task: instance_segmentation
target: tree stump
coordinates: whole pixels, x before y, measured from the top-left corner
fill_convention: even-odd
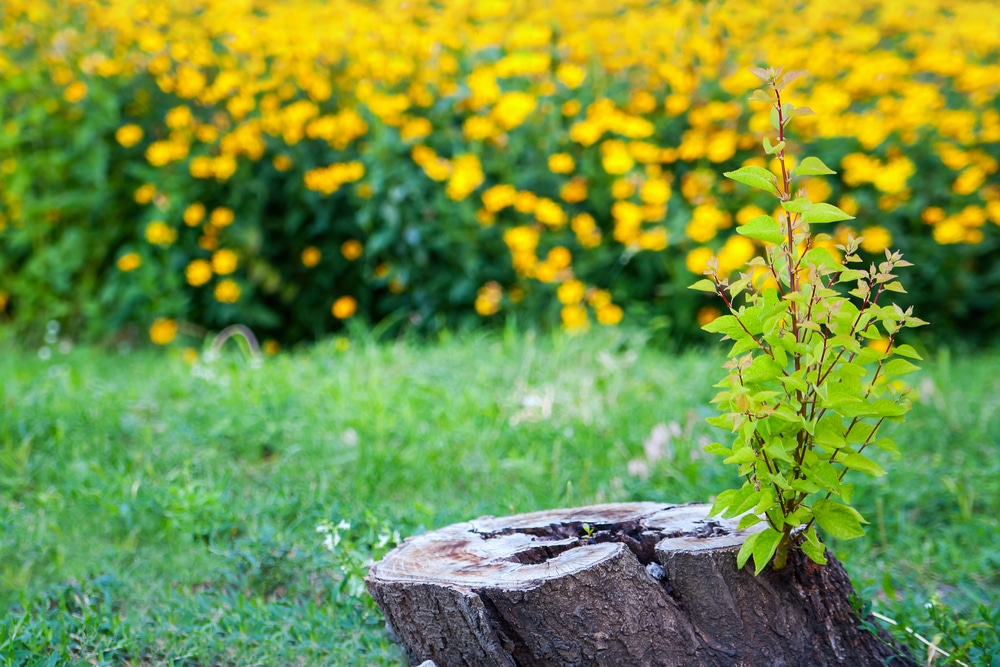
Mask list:
[[[860,627],[861,621],[850,600],[854,592],[845,570],[828,552],[829,564],[818,567],[797,550],[790,553],[787,567],[777,572],[768,567],[757,577],[736,567],[736,555],[744,539],[760,527],[737,532],[735,520],[707,519],[707,504],[668,506],[652,503],[623,503],[546,511],[500,518],[484,517],[410,538],[370,568],[366,586],[385,616],[389,631],[401,642],[413,664],[432,659],[439,667],[592,665],[821,666],[914,665],[881,629],[878,636]]]

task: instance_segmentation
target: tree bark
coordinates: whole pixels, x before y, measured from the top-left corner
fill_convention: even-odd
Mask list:
[[[789,554],[788,566],[777,572],[768,567],[756,578],[749,567],[738,571],[735,557],[744,539],[760,527],[737,532],[735,520],[707,519],[708,505],[667,506],[653,503],[622,503],[533,513],[500,518],[485,517],[410,538],[371,567],[366,586],[386,617],[387,625],[414,664],[431,659],[440,667],[522,667],[550,665],[774,666],[881,665],[914,665],[881,629],[877,635],[861,628],[861,620],[852,603],[853,589],[844,568],[827,552],[828,565],[816,566],[797,549]]]

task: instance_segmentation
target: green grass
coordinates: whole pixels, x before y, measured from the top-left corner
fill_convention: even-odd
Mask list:
[[[257,369],[236,353],[192,368],[176,355],[79,349],[44,362],[28,351],[0,357],[0,605],[0,663],[8,665],[103,664],[153,665],[403,665],[362,585],[366,564],[404,536],[486,514],[501,515],[569,505],[632,500],[703,501],[735,481],[719,461],[702,453],[699,445],[721,436],[704,422],[723,359],[710,353],[666,354],[644,347],[642,338],[621,331],[580,337],[470,336],[431,346],[355,342],[346,353],[329,344],[268,359]],[[857,506],[872,521],[867,538],[832,545],[864,596],[882,613],[898,619],[973,664],[988,664],[1000,645],[995,626],[1000,619],[1000,351],[930,358],[915,379],[921,397],[909,419],[892,432],[904,454],[901,460],[880,459],[889,477],[858,481]],[[660,423],[674,433],[656,461],[645,459],[643,443]]]

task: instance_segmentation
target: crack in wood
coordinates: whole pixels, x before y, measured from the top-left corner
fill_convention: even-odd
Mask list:
[[[614,542],[625,544],[643,566],[657,562],[655,548],[661,540],[669,538],[690,537],[700,539],[707,539],[729,535],[730,531],[720,522],[715,520],[699,520],[694,522],[698,526],[691,530],[665,532],[661,530],[647,527],[643,517],[628,521],[611,523],[589,523],[581,521],[554,523],[543,526],[511,527],[491,532],[475,532],[484,540],[515,534],[525,534],[539,539],[542,543],[514,553],[505,560],[522,564],[539,564],[544,563],[571,549],[587,545]]]

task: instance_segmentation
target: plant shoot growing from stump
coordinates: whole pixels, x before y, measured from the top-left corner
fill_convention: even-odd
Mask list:
[[[810,227],[853,219],[850,215],[829,203],[814,203],[795,188],[796,179],[836,173],[815,157],[804,157],[793,170],[786,152],[786,128],[792,118],[813,113],[782,101],[782,90],[804,72],[753,68],[752,72],[766,84],[749,99],[770,104],[776,139],[763,138],[764,153],[777,159],[781,176],[759,166],[746,166],[724,176],[777,198],[781,214],[756,216],[736,231],[763,244],[764,256],[753,259],[735,281],[720,273],[715,259],[692,289],[716,293],[730,310],[702,328],[732,341],[725,379],[715,386],[722,390],[713,399],[723,413],[707,421],[736,434],[730,448],[716,442],[705,449],[735,465],[745,481],[741,488],[719,492],[710,513],[730,518],[742,515],[741,528],[767,521],[766,529],[747,538],[737,557],[741,568],[752,555],[757,574],[772,560],[775,570],[785,566],[789,548],[800,547],[816,564],[827,562],[815,526],[840,539],[861,537],[865,520],[851,505],[854,486],[844,481],[848,470],[881,477],[886,472],[867,455],[872,447],[898,454],[894,441],[878,434],[884,421],[901,421],[910,408],[909,388],[897,380],[919,368],[906,359],[921,359],[912,346],[895,343],[901,329],[927,324],[894,303],[883,303],[885,292],[905,292],[894,271],[910,265],[899,252],[885,251],[885,260],[866,268],[858,253],[860,240],[849,236],[845,245],[833,245],[830,234],[812,234]]]

